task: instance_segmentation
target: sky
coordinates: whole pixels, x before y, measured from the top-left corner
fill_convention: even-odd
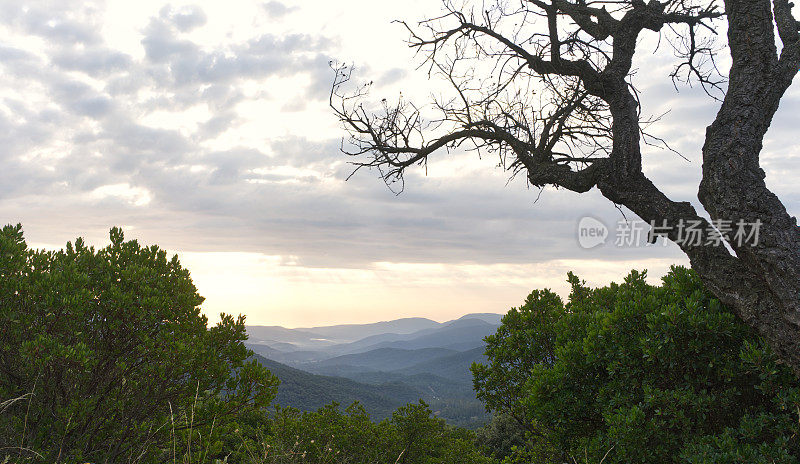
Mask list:
[[[206,300],[202,308],[212,322],[220,312],[246,315],[248,323],[294,327],[367,322],[417,316],[443,321],[471,312],[505,312],[536,288],[551,288],[567,296],[566,273],[571,270],[594,286],[621,280],[630,269],[647,269],[654,283],[674,264],[688,264],[676,246],[618,247],[611,241],[588,250],[578,245],[577,226],[587,215],[604,223],[613,235],[619,221],[635,217],[605,200],[597,191],[579,195],[561,190],[530,188],[522,177],[512,179],[493,161],[468,152],[437,153],[425,169],[409,170],[402,195],[388,190],[376,172],[363,170],[348,179],[353,167],[339,149],[344,132],[327,105],[333,75],[331,60],[354,64],[356,79],[374,82],[371,97],[395,99],[400,94],[423,101],[443,87],[426,73],[406,43],[407,31],[392,20],[416,21],[440,13],[439,0],[392,2],[353,0],[163,2],[159,1],[0,1],[0,221],[22,224],[29,245],[54,249],[79,236],[100,247],[108,243],[108,229],[121,225],[127,238],[158,245],[178,255]],[[674,86],[668,76],[676,60],[645,37],[635,63],[644,114],[665,115],[650,129],[683,155],[648,147],[643,154],[646,172],[670,198],[695,203],[704,131],[719,107],[698,88]],[[800,212],[800,198],[794,181],[800,162],[800,85],[795,84],[783,101],[766,139],[762,160],[768,184],[795,216]]]

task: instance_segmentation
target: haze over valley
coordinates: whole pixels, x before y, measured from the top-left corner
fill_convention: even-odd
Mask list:
[[[332,401],[346,405],[358,399],[376,420],[384,418],[400,405],[422,398],[430,404],[435,414],[453,424],[472,427],[482,424],[487,417],[472,388],[472,376],[469,369],[473,362],[485,363],[483,338],[495,332],[499,326],[502,315],[493,313],[471,313],[457,319],[440,323],[426,318],[406,318],[368,324],[351,324],[291,329],[278,326],[248,326],[248,345],[256,354],[256,358],[282,380],[275,403],[292,405],[301,409],[314,410]]]

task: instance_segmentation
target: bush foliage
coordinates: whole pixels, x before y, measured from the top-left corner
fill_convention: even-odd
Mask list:
[[[241,439],[238,452],[230,457],[228,462],[240,462],[264,464],[291,464],[295,463],[336,464],[354,463],[363,464],[490,464],[495,461],[485,455],[475,444],[474,432],[460,428],[447,426],[444,421],[433,416],[429,406],[421,400],[396,409],[391,417],[379,422],[372,421],[362,406],[356,402],[343,411],[335,403],[322,408],[315,412],[302,412],[293,408],[277,408],[276,413],[258,429],[250,429],[249,434]]]
[[[800,454],[798,415],[800,411],[800,384],[787,367],[780,365],[762,340],[703,288],[695,272],[675,266],[659,286],[647,285],[644,273],[631,272],[622,284],[592,289],[570,273],[571,293],[567,303],[548,290],[532,292],[521,307],[512,309],[503,319],[501,328],[487,340],[488,365],[473,365],[475,389],[488,408],[507,414],[528,431],[528,444],[503,455],[510,462],[560,462],[649,463],[657,462],[724,463],[796,463]]]
[[[4,401],[0,418],[0,449],[46,462],[145,462],[159,458],[178,438],[189,444],[216,424],[216,434],[223,433],[226,421],[246,408],[265,409],[275,394],[278,381],[258,363],[245,361],[251,354],[242,343],[246,336],[243,317],[224,315],[216,326],[207,328],[207,318],[199,313],[202,298],[198,295],[187,270],[156,246],[142,247],[135,241],[125,241],[121,229],[110,230],[111,245],[97,250],[78,239],[59,251],[32,250],[26,245],[20,225],[4,227],[0,233],[0,399]]]

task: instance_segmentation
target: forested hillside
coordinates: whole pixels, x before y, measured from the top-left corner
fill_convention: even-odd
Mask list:
[[[340,376],[316,375],[264,358],[258,354],[252,357],[266,368],[280,380],[275,403],[282,406],[289,406],[305,411],[313,411],[333,402],[343,405],[359,402],[374,420],[381,420],[391,416],[392,411],[405,404],[423,399],[430,405],[434,414],[453,425],[475,428],[484,424],[488,418],[484,407],[476,398],[470,382],[454,381],[428,373],[412,375],[373,372],[349,375],[344,378]],[[469,366],[462,366],[469,375]]]
[[[334,402],[345,406],[357,401],[363,405],[373,418],[381,420],[391,416],[392,411],[409,402],[416,402],[423,396],[422,392],[408,385],[397,382],[389,382],[378,385],[365,384],[344,378],[311,374],[265,358],[259,355],[254,355],[254,359],[264,366],[281,381],[274,403],[286,407],[294,407],[304,411],[312,411]]]
[[[315,409],[330,401],[346,404],[357,398],[356,392],[364,397],[364,406],[373,418],[384,418],[390,410],[410,399],[416,400],[421,398],[428,402],[436,414],[451,424],[473,428],[484,424],[489,418],[472,388],[471,364],[485,361],[483,338],[495,332],[500,322],[500,314],[467,314],[459,319],[440,323],[417,317],[370,324],[292,329],[260,326],[247,327],[250,338],[247,345],[266,359],[261,361],[283,381],[278,393],[278,402],[307,410]],[[340,391],[327,391],[334,383]],[[381,334],[380,330],[392,330]]]

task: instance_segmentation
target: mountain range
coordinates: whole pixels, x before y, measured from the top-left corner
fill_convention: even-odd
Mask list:
[[[375,419],[382,419],[398,406],[421,398],[430,404],[435,413],[456,426],[478,426],[487,418],[483,406],[474,396],[470,366],[475,362],[485,362],[483,338],[497,331],[502,315],[491,313],[476,313],[442,323],[424,318],[409,318],[366,324],[354,324],[290,329],[278,326],[248,326],[248,345],[257,355],[257,359],[282,380],[276,402],[283,406],[292,406],[304,410],[314,410],[334,400],[344,406],[356,400],[360,401]]]

